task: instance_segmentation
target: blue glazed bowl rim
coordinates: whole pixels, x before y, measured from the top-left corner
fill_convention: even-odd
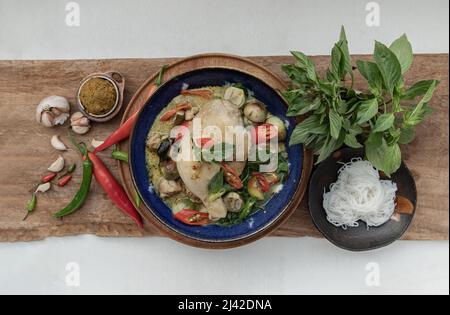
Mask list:
[[[292,196],[288,201],[283,208],[279,210],[277,214],[261,226],[246,234],[235,237],[231,237],[226,239],[207,239],[190,235],[181,230],[176,229],[159,217],[152,208],[141,195],[133,170],[133,163],[132,163],[134,151],[132,147],[137,123],[133,127],[130,137],[130,149],[129,147],[130,161],[129,167],[133,184],[142,201],[145,206],[145,210],[150,214],[156,227],[161,229],[165,232],[169,231],[177,235],[176,240],[187,243],[183,239],[196,241],[201,243],[218,244],[228,244],[249,239],[257,239],[267,234],[287,220],[300,203],[306,192],[307,183],[310,173],[312,167],[309,162],[309,151],[302,146],[298,146],[302,157],[302,164],[300,167],[300,177]],[[235,71],[250,77],[253,79],[261,82],[276,93],[281,99],[283,104],[287,107],[287,103],[283,96],[275,89],[263,80],[252,74],[237,68],[222,66],[204,66],[177,74],[164,82],[157,89],[145,102],[145,103],[139,110],[136,121],[137,122],[143,111],[152,102],[152,98],[162,89],[173,81],[192,72],[200,72],[203,70],[215,70],[213,69]],[[182,237],[181,241],[179,237]]]

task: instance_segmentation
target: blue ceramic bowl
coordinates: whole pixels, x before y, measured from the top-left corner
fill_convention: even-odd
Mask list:
[[[171,210],[151,187],[151,182],[147,174],[145,150],[147,136],[156,117],[175,96],[179,95],[183,85],[188,84],[189,88],[198,88],[206,86],[220,86],[230,83],[240,83],[250,90],[254,92],[256,98],[266,104],[269,111],[273,114],[289,122],[288,131],[288,140],[296,123],[294,119],[286,117],[287,105],[281,96],[264,82],[248,74],[236,70],[224,68],[205,68],[185,73],[168,81],[157,90],[142,108],[132,133],[130,147],[130,165],[132,177],[137,190],[148,209],[158,225],[162,225],[163,230],[175,232],[178,240],[182,241],[188,239],[204,242],[231,242],[253,237],[257,234],[263,233],[272,225],[281,219],[286,219],[282,216],[292,204],[298,189],[302,173],[302,167],[304,158],[302,145],[297,145],[288,148],[288,153],[290,165],[290,174],[281,192],[268,201],[264,210],[259,211],[240,224],[230,227],[223,227],[215,225],[209,225],[204,227],[188,226],[174,219]]]

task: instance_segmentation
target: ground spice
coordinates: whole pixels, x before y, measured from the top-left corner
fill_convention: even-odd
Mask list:
[[[95,115],[102,115],[107,113],[113,108],[116,103],[117,97],[117,93],[113,83],[106,79],[98,77],[93,77],[95,78],[90,79],[83,84],[80,91],[80,101],[83,106],[88,113]]]

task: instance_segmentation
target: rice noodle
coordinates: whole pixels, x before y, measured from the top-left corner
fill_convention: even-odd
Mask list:
[[[359,221],[365,222],[368,228],[372,226],[380,226],[389,220],[393,214],[395,209],[395,196],[397,189],[396,184],[389,180],[380,180],[379,173],[370,162],[362,160],[361,158],[351,159],[351,162],[344,164],[338,173],[338,179],[335,183],[331,184],[329,192],[324,192],[323,201],[323,206],[326,212],[328,221],[334,225],[345,229],[359,226]]]

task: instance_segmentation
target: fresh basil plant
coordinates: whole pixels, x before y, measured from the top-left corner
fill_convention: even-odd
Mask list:
[[[401,151],[399,145],[411,142],[415,136],[415,126],[432,112],[428,105],[439,82],[435,80],[427,80],[418,82],[409,87],[405,86],[404,74],[408,71],[413,61],[412,47],[405,34],[388,46],[376,41],[372,61],[357,60],[354,68],[349,52],[345,29],[342,27],[339,41],[334,46],[331,52],[331,63],[324,77],[319,76],[313,61],[301,52],[291,52],[296,60],[295,64],[282,65],[282,69],[291,80],[291,87],[283,93],[289,105],[288,116],[308,115],[294,130],[290,140],[290,146],[301,143],[312,149],[319,163],[344,145],[353,148],[365,147],[366,158],[377,168],[389,176],[399,168],[401,163]],[[354,73],[357,69],[367,82],[367,91],[361,92],[353,89]]]

